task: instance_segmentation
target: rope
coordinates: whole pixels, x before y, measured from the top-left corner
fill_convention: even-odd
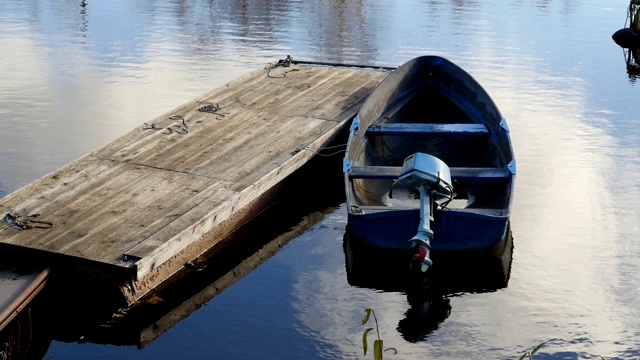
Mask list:
[[[174,131],[179,134],[183,135],[188,133],[188,127],[186,123],[186,121],[184,117],[180,115],[174,115],[169,117],[170,120],[182,121],[182,125],[173,125],[165,129],[171,130],[169,133],[172,131]],[[176,129],[172,129],[172,127],[174,128]]]
[[[152,123],[150,126],[148,123],[144,123],[144,125],[143,130],[147,130],[151,129],[152,130],[162,130],[161,128],[156,125],[158,124]]]
[[[292,69],[284,72],[282,76],[274,76],[270,75],[271,68],[272,69],[278,67],[290,67],[293,63],[294,62],[293,58],[289,55],[287,55],[286,59],[278,61],[276,64],[273,64],[268,67],[268,71],[267,76],[270,78],[285,78],[288,73],[296,71],[299,71],[299,69]]]
[[[10,224],[22,230],[27,230],[36,228],[45,229],[54,227],[54,224],[51,222],[39,220],[33,220],[40,216],[40,214],[34,214],[26,216],[17,215],[12,213],[8,213],[5,217],[5,220]]]
[[[268,71],[267,76],[270,78],[285,78],[288,73],[292,72],[299,71],[299,69],[292,69],[284,72],[282,76],[274,76],[270,75],[270,70],[274,67],[270,67]]]
[[[178,134],[184,135],[188,133],[188,127],[185,118],[181,115],[173,115],[168,118],[171,120],[180,121],[183,123],[180,125],[171,125],[165,128],[160,128],[155,122],[150,125],[148,123],[144,123],[143,130],[165,130],[161,133],[166,134],[172,134],[174,131]]]
[[[341,150],[328,154],[324,154],[317,152],[315,152],[315,155],[326,157],[334,156],[335,155],[346,152],[346,150]]]
[[[626,28],[629,21],[631,21],[633,5],[633,1],[631,1],[628,7],[627,14],[626,18],[625,19],[624,28]]]
[[[196,110],[200,112],[210,113],[211,114],[216,115],[216,120],[221,120],[225,118],[225,116],[231,114],[227,112],[222,112],[222,106],[218,103],[205,102],[200,104],[205,104]]]
[[[315,153],[315,155],[323,156],[327,157],[346,152],[346,149],[342,149],[329,154],[323,154],[318,151],[333,149],[336,148],[344,147],[348,144],[341,144],[339,145],[332,146],[326,147],[317,147],[317,148],[306,146],[296,148],[292,153],[292,155],[294,155],[304,150],[309,151],[311,151]]]

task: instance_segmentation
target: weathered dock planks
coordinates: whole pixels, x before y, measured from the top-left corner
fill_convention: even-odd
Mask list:
[[[355,113],[366,96],[386,75],[383,71],[359,68],[301,65],[253,71],[252,72],[141,126],[115,141],[1,199],[0,216],[10,213],[22,215],[40,214],[39,219],[54,223],[54,228],[21,230],[5,221],[0,222],[0,245],[78,261],[84,264],[99,266],[102,270],[129,274],[134,282],[146,282],[137,289],[144,292],[185,264],[178,255],[194,243],[205,241],[207,247],[239,226],[246,216],[259,210],[261,196],[313,157],[316,152],[304,150],[325,146]]]

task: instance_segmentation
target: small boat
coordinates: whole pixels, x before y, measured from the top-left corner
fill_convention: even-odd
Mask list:
[[[409,61],[389,74],[368,97],[352,122],[343,168],[349,225],[354,244],[359,243],[382,251],[412,253],[412,262],[425,271],[432,265],[430,251],[470,251],[491,249],[505,239],[508,229],[516,169],[507,123],[486,91],[465,71],[446,59],[436,56],[422,56]]]

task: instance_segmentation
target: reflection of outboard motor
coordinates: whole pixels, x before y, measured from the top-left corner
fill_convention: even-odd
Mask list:
[[[420,194],[420,213],[421,219],[417,234],[409,241],[409,245],[419,252],[415,257],[421,264],[421,269],[424,273],[432,263],[429,254],[434,233],[430,228],[430,223],[433,219],[432,215],[434,202],[445,199],[451,200],[454,195],[449,167],[441,160],[433,156],[421,153],[418,153],[408,156],[404,161],[403,166],[398,181],[405,188],[418,190]]]
[[[411,307],[405,312],[405,317],[399,321],[397,329],[405,340],[412,343],[422,341],[426,338],[433,332],[437,330],[440,324],[450,316],[451,310],[450,299],[441,297],[435,297],[435,298],[421,302],[410,303]]]

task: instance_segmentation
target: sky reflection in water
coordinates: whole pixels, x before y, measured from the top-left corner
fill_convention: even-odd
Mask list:
[[[385,343],[398,349],[402,358],[515,358],[527,348],[553,338],[543,352],[577,359],[582,354],[599,354],[611,359],[640,357],[640,311],[636,305],[640,297],[638,204],[640,199],[640,124],[639,103],[640,87],[626,75],[623,53],[609,36],[623,26],[628,1],[562,1],[512,2],[445,1],[380,2],[360,1],[132,1],[92,2],[83,8],[77,1],[4,1],[0,6],[0,48],[4,49],[0,69],[0,193],[12,191],[113,140],[145,122],[243,74],[291,53],[296,59],[395,66],[426,53],[445,56],[466,69],[487,89],[509,123],[518,165],[517,185],[512,220],[515,248],[510,284],[506,289],[484,294],[464,294],[450,298],[451,315],[423,341],[409,344],[396,329],[408,308],[406,295],[351,287],[346,280],[342,242],[347,215],[340,208],[285,247],[280,253],[143,349],[86,344],[53,343],[48,355],[60,359],[87,358],[163,358],[182,357],[263,358],[360,358],[363,308],[375,307]]]

